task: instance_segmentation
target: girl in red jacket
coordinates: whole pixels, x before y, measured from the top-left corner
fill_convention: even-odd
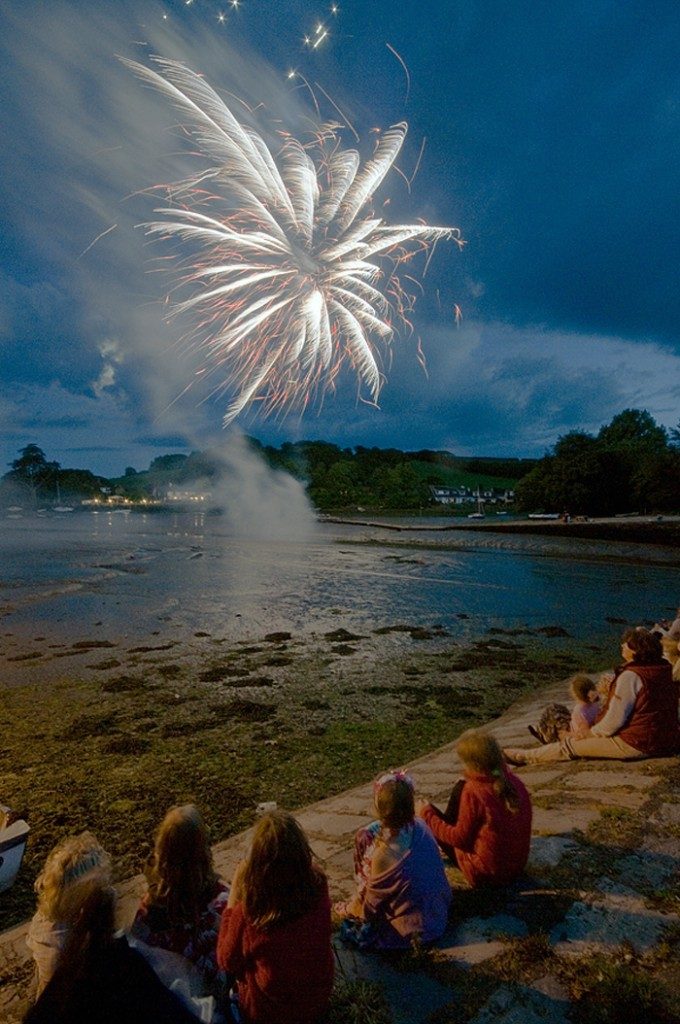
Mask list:
[[[417,811],[431,830],[444,853],[455,861],[471,886],[489,885],[502,886],[514,881],[524,871],[529,853],[532,811],[529,793],[519,778],[507,770],[500,747],[493,736],[481,730],[467,730],[459,739],[456,750],[463,763],[465,778],[455,785],[445,814],[429,803],[419,800]]]
[[[314,861],[308,841],[296,819],[282,810],[263,815],[256,826],[249,855],[236,869],[227,906],[223,913],[217,948],[218,966],[237,977],[239,1012],[246,1024],[311,1024],[319,1019],[327,1009],[333,982],[333,958],[331,946],[331,910],[326,877]]]

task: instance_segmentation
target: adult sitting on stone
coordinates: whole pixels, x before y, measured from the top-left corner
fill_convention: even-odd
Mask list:
[[[504,751],[507,762],[517,765],[583,758],[631,760],[672,755],[680,752],[680,727],[678,719],[679,682],[673,680],[670,663],[664,659],[660,637],[641,626],[626,632],[621,643],[624,662],[614,674],[605,708],[587,736],[580,739],[565,737],[562,741],[528,749],[508,749]]]

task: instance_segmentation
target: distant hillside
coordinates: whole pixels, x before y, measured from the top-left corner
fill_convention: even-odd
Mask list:
[[[322,511],[354,510],[358,507],[378,511],[435,511],[441,508],[433,498],[431,487],[514,490],[518,480],[536,465],[535,460],[481,458],[460,458],[449,452],[424,450],[409,452],[360,446],[344,449],[325,441],[285,442],[279,447],[263,445],[256,438],[247,438],[254,456],[262,458],[274,469],[286,472],[303,482],[313,503]],[[28,445],[3,480],[3,491],[31,492],[33,502],[57,494],[60,483],[62,492],[84,497],[102,495],[104,499],[117,495],[134,502],[145,500],[189,500],[195,491],[205,495],[212,491],[225,471],[222,454],[218,451],[167,454],[155,458],[146,471],[128,467],[122,476],[108,480],[94,476],[87,471],[61,470],[57,463],[48,463],[43,452],[35,445]]]

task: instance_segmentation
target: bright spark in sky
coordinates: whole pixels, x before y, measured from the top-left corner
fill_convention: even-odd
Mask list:
[[[139,77],[157,87],[181,111],[195,154],[203,158],[195,175],[160,188],[166,204],[155,210],[159,219],[145,226],[148,233],[176,243],[180,282],[186,297],[174,303],[173,314],[192,314],[195,325],[186,343],[203,353],[204,367],[197,372],[220,375],[213,393],[233,395],[224,417],[225,426],[252,402],[259,402],[265,414],[296,406],[302,410],[334,387],[343,366],[351,366],[370,397],[361,400],[376,404],[384,379],[380,357],[395,333],[394,320],[410,328],[408,316],[416,299],[400,285],[396,270],[418,252],[428,253],[438,239],[448,238],[463,246],[458,229],[415,224],[388,225],[372,208],[372,199],[400,152],[408,127],[402,122],[383,132],[372,155],[362,166],[358,152],[341,148],[339,136],[325,125],[311,144],[306,145],[284,132],[279,150],[273,153],[252,126],[243,126],[205,80],[177,62],[156,58],[160,72],[124,59]]]

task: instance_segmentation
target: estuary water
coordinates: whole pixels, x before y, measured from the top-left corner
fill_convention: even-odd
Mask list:
[[[201,630],[228,639],[246,639],[279,629],[306,635],[339,628],[363,630],[404,622],[424,626],[439,624],[463,639],[491,628],[537,627],[558,623],[580,640],[620,634],[622,622],[647,622],[674,610],[678,603],[676,555],[665,549],[572,539],[481,533],[465,529],[447,532],[426,529],[426,522],[401,523],[416,529],[398,533],[368,524],[311,523],[306,538],[292,540],[237,536],[224,518],[199,512],[141,513],[79,511],[61,516],[6,518],[0,524],[0,636],[72,642],[87,637],[143,639],[151,635],[184,639]]]

